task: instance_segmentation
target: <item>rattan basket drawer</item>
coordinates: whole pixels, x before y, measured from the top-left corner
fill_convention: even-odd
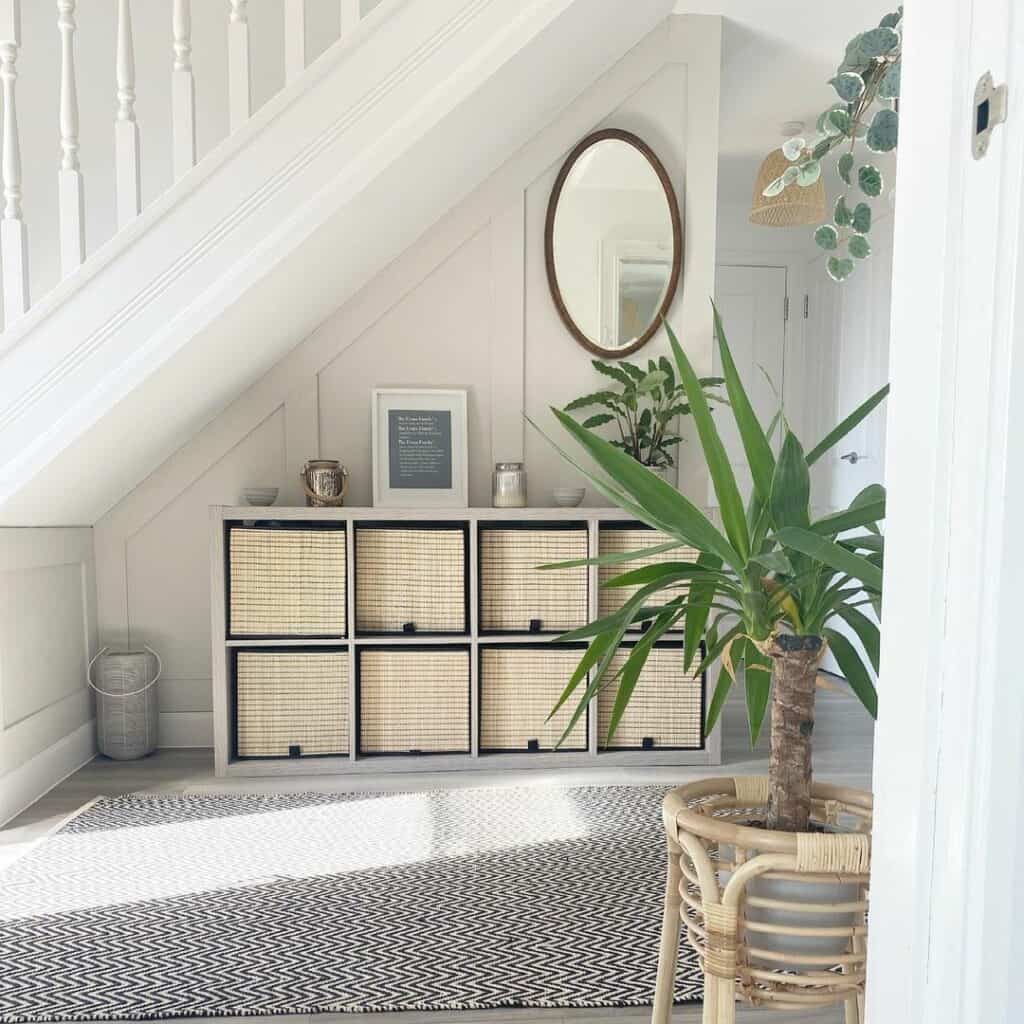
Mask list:
[[[229,531],[229,635],[235,638],[311,637],[343,637],[346,631],[346,532],[336,528],[267,528],[232,526]]]
[[[588,614],[588,568],[584,566],[570,569],[541,571],[539,565],[589,557],[587,527],[574,525],[570,528],[509,528],[481,526],[479,535],[480,631],[492,633],[540,632],[557,633],[585,625]]]
[[[357,526],[355,533],[355,585],[356,631],[361,634],[444,633],[463,634],[467,632],[467,527],[461,525],[440,527],[392,526]]]
[[[576,704],[571,698],[549,722],[548,716],[567,684],[583,653],[582,647],[484,645],[479,650],[480,731],[479,744],[481,753],[553,751],[568,725]],[[588,747],[587,717],[584,713],[558,750],[563,751],[585,751]]]
[[[235,661],[235,711],[237,756],[241,758],[347,754],[349,750],[349,688],[348,653],[344,650],[293,651],[269,650],[238,650]]]
[[[703,656],[697,651],[689,672],[685,672],[682,643],[655,644],[651,651],[629,703],[609,744],[608,733],[618,686],[613,682],[600,691],[598,698],[598,747],[611,750],[654,749],[694,750],[703,748],[704,678],[693,674]],[[614,676],[628,656],[633,645],[625,645],[612,660],[608,676]]]
[[[600,566],[598,570],[599,582],[599,617],[606,617],[618,611],[639,587],[608,588],[603,585],[609,580],[623,573],[649,565],[667,562],[697,561],[698,553],[694,548],[681,546],[674,549],[654,555],[609,566]],[[599,547],[600,555],[622,554],[645,549],[668,542],[673,539],[661,532],[641,526],[631,526],[623,527],[616,524],[602,524],[599,530]],[[677,593],[685,593],[687,588],[685,584],[659,595],[655,603],[661,604]],[[630,627],[630,632],[642,630],[644,624],[639,622]]]
[[[437,647],[428,648],[410,647],[401,648],[383,647],[359,649],[357,673],[359,710],[359,751],[360,755],[462,753],[470,752],[470,657],[468,647]]]

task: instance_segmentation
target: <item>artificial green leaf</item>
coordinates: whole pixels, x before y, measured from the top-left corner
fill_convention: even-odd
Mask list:
[[[884,56],[897,47],[900,41],[899,35],[891,28],[881,26],[863,33],[859,38],[858,51],[866,57],[875,58]]]
[[[628,388],[633,388],[633,381],[627,372],[619,367],[597,360],[592,360],[592,365],[596,370],[604,375],[614,379]]]
[[[794,137],[786,140],[781,147],[784,155],[788,161],[796,161],[802,153],[806,144],[805,140],[801,137]]]
[[[877,94],[880,99],[898,99],[900,95],[901,79],[901,62],[897,61],[891,64],[880,82]]]
[[[844,531],[868,525],[884,518],[885,514],[885,502],[884,498],[880,501],[867,503],[857,506],[851,505],[848,509],[827,515],[811,524],[811,531],[824,536],[834,536]]]
[[[837,200],[835,204],[833,218],[836,225],[840,227],[849,226],[852,222],[852,213],[846,203],[846,199],[845,195],[841,195]]]
[[[824,634],[844,676],[855,694],[872,717],[877,719],[877,692],[869,674],[851,643],[841,634],[831,629],[825,629]]]
[[[854,161],[853,154],[848,152],[839,157],[837,164],[837,172],[839,176],[847,185],[851,185],[851,179],[850,174]]]
[[[641,368],[630,362],[622,359],[618,364],[635,382],[639,382],[643,380],[645,376],[645,372]]]
[[[843,101],[850,103],[855,102],[864,92],[865,84],[861,75],[854,72],[844,72],[831,79],[829,82]]]
[[[817,245],[824,250],[835,250],[838,245],[838,233],[835,227],[829,223],[821,226],[815,231],[814,238]]]
[[[854,234],[848,241],[848,250],[852,256],[858,259],[864,259],[871,255],[871,248],[869,240],[863,235],[859,234]]]
[[[762,196],[770,198],[776,196],[782,193],[787,186],[781,175],[771,181],[762,191]]]
[[[859,202],[854,209],[852,215],[852,226],[857,233],[865,234],[871,229],[872,215],[871,206],[863,202]]]
[[[826,267],[828,274],[834,280],[838,282],[843,280],[853,272],[854,266],[853,260],[849,258],[830,257],[827,262]]]
[[[836,613],[847,623],[857,636],[863,647],[876,674],[879,672],[880,660],[880,632],[877,624],[857,608],[844,604],[836,608]]]
[[[565,406],[565,411],[571,411],[591,405],[600,404],[606,405],[616,400],[619,396],[614,392],[605,390],[582,396],[574,400]]]
[[[895,110],[884,108],[876,111],[866,134],[865,141],[868,148],[874,152],[888,152],[896,148],[898,141],[898,128],[899,116]]]
[[[599,634],[592,640],[555,705],[547,717],[548,722],[557,713],[576,689],[587,673],[600,659],[606,651],[612,634]]]
[[[899,10],[888,14],[883,17],[879,23],[880,27],[896,28],[902,18],[902,8]]]
[[[790,185],[796,182],[799,174],[799,168],[795,165],[791,165],[785,169],[781,177],[784,186]]]
[[[733,414],[751,473],[755,489],[763,501],[767,501],[775,468],[775,460],[771,448],[743,385],[728,343],[717,307],[712,301],[714,330],[719,349],[726,388]]]
[[[718,501],[723,524],[733,550],[745,561],[749,551],[749,542],[742,500],[728,456],[710,411],[706,397],[694,370],[670,326],[666,323],[666,329],[677,365],[678,376],[686,391],[694,423],[699,436],[705,459]],[[722,557],[729,562],[724,552],[716,551]],[[709,549],[710,545],[701,545],[701,549]]]
[[[690,605],[685,612],[684,625],[684,671],[688,671],[701,640],[718,586],[718,581],[713,577],[709,576],[695,581],[689,586],[689,599]],[[702,553],[698,558],[697,564],[711,571],[721,569],[723,560],[709,553]]]
[[[882,590],[882,571],[869,560],[845,549],[836,543],[801,527],[788,526],[776,531],[776,537],[785,547],[790,547],[839,572],[845,573],[862,583],[866,588],[878,592]]]
[[[718,531],[701,511],[673,487],[660,479],[626,453],[581,426],[570,416],[557,409],[551,409],[555,416],[614,483],[611,493],[619,495],[612,497],[604,480],[579,467],[591,482],[603,493],[647,524],[704,550],[714,552],[739,571],[743,560],[734,547]]]
[[[884,537],[877,533],[869,533],[853,536],[844,536],[837,539],[838,543],[850,550],[859,551],[884,552]]]
[[[809,508],[810,486],[808,468],[802,447],[794,434],[787,430],[775,468],[770,491],[770,507],[773,523],[776,529],[786,526],[808,527],[809,523]]]
[[[722,575],[694,562],[660,562],[628,571],[605,581],[600,585],[604,588],[618,588],[643,585],[659,580],[668,583],[678,580],[697,578],[717,577]]]
[[[883,187],[883,179],[880,171],[874,165],[868,164],[864,164],[858,170],[858,183],[861,190],[865,195],[874,198],[880,195]]]
[[[825,130],[830,134],[841,134],[845,135],[849,133],[850,121],[849,113],[843,109],[832,109],[828,114],[825,123]]]
[[[813,465],[823,455],[865,419],[884,399],[889,394],[889,385],[886,384],[871,396],[827,434],[807,455],[807,465]]]
[[[821,169],[819,161],[814,158],[800,165],[798,172],[797,179],[797,184],[802,187],[807,187],[817,182],[821,174]]]
[[[745,639],[743,653],[745,696],[751,747],[756,746],[767,710],[771,687],[770,660],[759,652],[751,640]]]
[[[716,725],[734,680],[728,673],[723,670],[719,674],[712,698],[709,704],[706,717],[705,734],[710,734]]]
[[[616,419],[612,414],[596,414],[583,421],[583,426],[590,429],[603,425]]]
[[[811,156],[815,161],[819,161],[829,153],[834,145],[834,141],[832,137],[827,137],[816,143],[811,152]]]
[[[674,370],[670,361],[664,356],[660,356],[658,360],[658,367],[666,375],[665,389],[668,394],[675,390],[675,377]]]
[[[664,633],[673,622],[669,617],[662,617],[632,648],[621,670],[620,683],[614,702],[608,728],[607,741],[609,745],[631,698],[653,645]]]
[[[637,560],[650,558],[678,548],[682,546],[681,542],[673,540],[661,544],[630,552],[617,552],[588,558],[545,564],[535,567],[541,570],[558,570],[592,565],[603,566],[615,565]]]
[[[637,390],[642,393],[646,393],[662,386],[667,381],[667,377],[660,369],[646,374],[637,384]]]

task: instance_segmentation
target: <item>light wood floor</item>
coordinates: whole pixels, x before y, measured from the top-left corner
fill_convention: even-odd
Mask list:
[[[313,776],[282,779],[218,779],[214,776],[212,752],[206,749],[161,750],[141,762],[113,762],[99,757],[74,774],[0,830],[0,868],[59,825],[66,817],[97,796],[130,793],[174,793],[405,790],[474,786],[680,783],[719,770],[704,768],[599,768],[595,769],[449,772],[386,776],[379,779]],[[872,725],[858,703],[844,694],[819,692],[815,741],[815,778],[870,789]],[[604,1024],[611,1020],[629,1022],[649,1019],[649,1008],[602,1010],[505,1010],[481,1012],[373,1014],[375,1024],[528,1024]],[[765,736],[751,753],[741,703],[731,701],[724,719],[722,774],[743,774],[765,771]],[[843,1019],[842,1009],[804,1013],[750,1011],[740,1007],[736,1018],[743,1024],[793,1021],[802,1024],[839,1024]],[[292,1016],[274,1018],[296,1024],[355,1024],[352,1015],[319,1014],[314,1017]],[[700,1006],[677,1007],[673,1021],[689,1024],[700,1020]]]

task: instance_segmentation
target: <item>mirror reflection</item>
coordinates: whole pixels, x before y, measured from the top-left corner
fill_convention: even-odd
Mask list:
[[[558,178],[549,211],[548,270],[555,303],[570,330],[586,347],[607,355],[622,356],[634,351],[654,333],[672,297],[678,275],[679,254],[678,215],[668,178],[655,157],[640,140],[625,133],[601,133],[577,147]]]

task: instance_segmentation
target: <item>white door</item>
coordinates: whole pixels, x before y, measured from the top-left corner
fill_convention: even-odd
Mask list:
[[[787,275],[784,267],[758,266],[717,266],[715,295],[725,334],[742,380],[758,417],[766,428],[777,411],[783,390],[786,316]],[[733,418],[726,409],[718,406],[717,425],[745,501],[749,495],[752,483],[741,441]],[[713,375],[721,376],[721,364],[716,344],[713,359]],[[713,486],[709,484],[709,505],[718,506]]]

